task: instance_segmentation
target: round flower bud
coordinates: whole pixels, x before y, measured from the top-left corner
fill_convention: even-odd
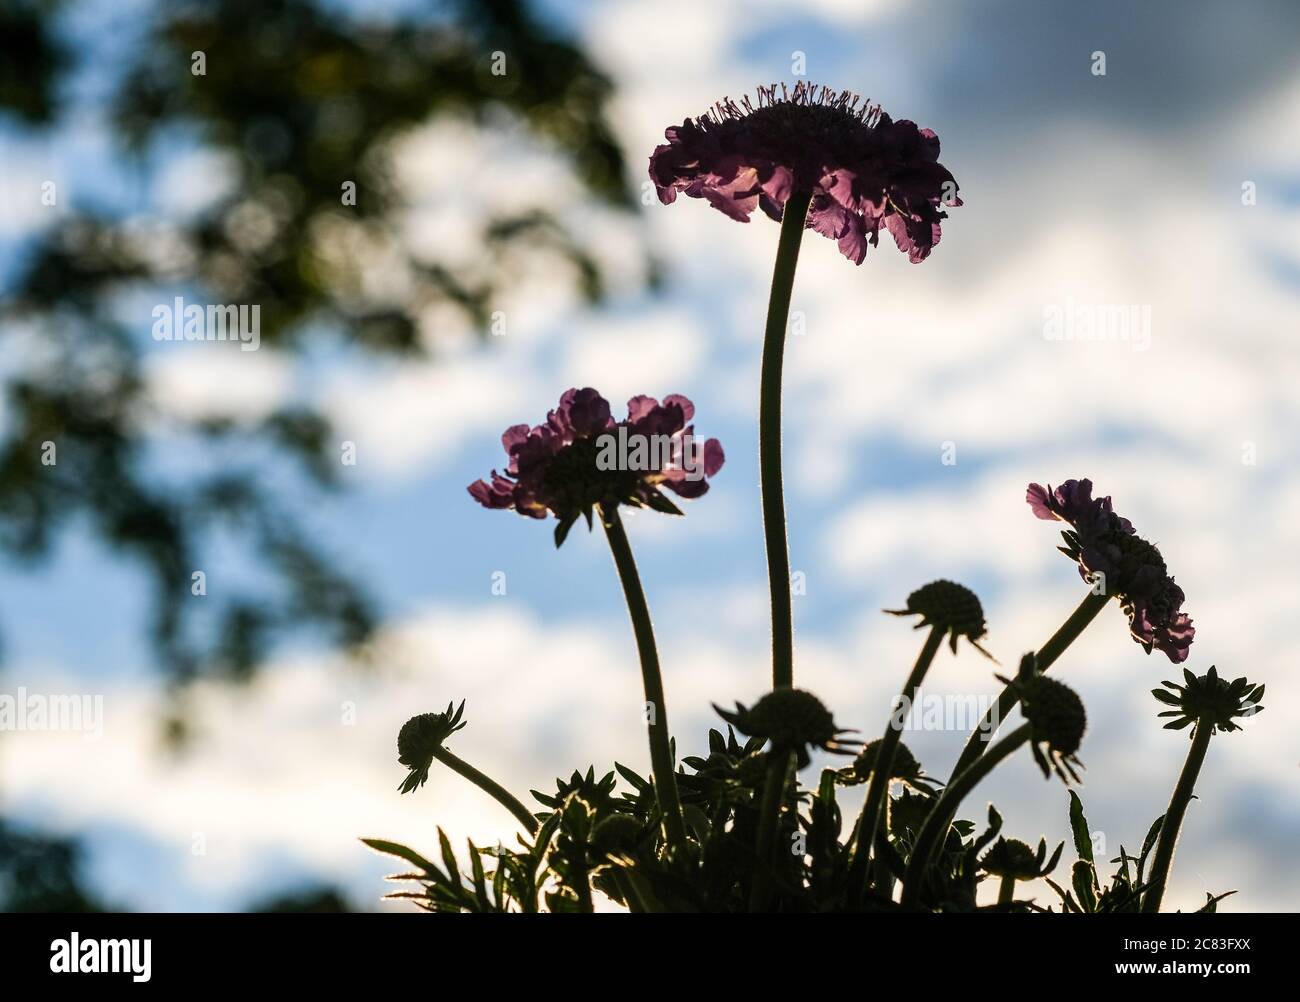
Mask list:
[[[440,747],[445,734],[440,726],[441,714],[425,713],[411,718],[401,727],[398,737],[399,763],[410,767],[432,758],[433,754]]]
[[[827,751],[845,754],[851,753],[841,747],[838,738],[845,731],[837,727],[831,713],[818,698],[801,689],[780,688],[766,694],[749,709],[737,702],[735,711],[726,711],[714,706],[721,716],[743,734],[767,739],[774,753],[796,752],[800,768],[809,764],[808,747],[817,747]]]
[[[980,601],[970,589],[949,580],[938,580],[925,585],[909,595],[905,610],[885,610],[894,615],[919,615],[921,619],[918,627],[932,626],[938,628],[949,637],[951,648],[955,653],[959,637],[964,637],[983,654],[990,656],[978,643],[986,634],[986,623]]]
[[[411,771],[399,788],[402,793],[413,791],[427,781],[429,769],[435,755],[449,736],[466,725],[462,718],[464,706],[464,701],[456,708],[451,702],[443,713],[425,713],[410,718],[399,731],[398,740],[399,762]]]
[[[1070,756],[1078,751],[1086,728],[1086,713],[1081,700],[1073,690],[1054,679],[1039,675],[1021,682],[1022,708],[1025,717],[1034,728],[1034,741],[1047,743],[1052,750],[1063,756]]]
[[[1030,880],[1039,876],[1043,860],[1025,843],[1019,840],[1000,837],[981,861],[981,866],[986,872],[998,876],[1009,876],[1019,880]]]
[[[908,779],[918,776],[921,771],[921,765],[905,744],[900,741],[896,746],[891,769],[891,779]],[[864,782],[874,770],[881,739],[874,739],[866,744],[855,760],[853,768],[856,776]]]

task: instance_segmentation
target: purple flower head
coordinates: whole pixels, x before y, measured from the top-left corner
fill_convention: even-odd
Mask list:
[[[1131,636],[1149,652],[1158,648],[1177,664],[1187,659],[1195,631],[1190,617],[1180,609],[1186,597],[1169,572],[1158,547],[1136,534],[1130,521],[1114,513],[1110,496],[1093,499],[1091,480],[1067,480],[1055,489],[1030,483],[1025,497],[1037,518],[1067,522],[1072,528],[1061,533],[1065,543],[1059,550],[1078,563],[1080,575],[1091,584],[1102,582],[1107,593],[1117,596],[1129,620]]]
[[[662,492],[664,488],[684,498],[698,498],[708,491],[707,479],[717,473],[726,458],[717,439],[696,440],[692,423],[694,404],[682,395],[670,395],[662,401],[639,395],[628,402],[628,419],[615,423],[609,404],[594,388],[572,389],[565,392],[544,423],[533,428],[523,423],[507,429],[501,438],[509,459],[504,475],[493,469],[490,480],[478,480],[467,488],[472,497],[487,508],[515,509],[519,514],[543,520],[550,512],[559,520],[555,534],[558,547],[580,515],[591,525],[593,507],[600,506],[611,511],[620,503],[675,514],[683,514]]]
[[[941,204],[961,205],[954,176],[938,162],[940,144],[936,133],[906,120],[895,121],[878,107],[853,94],[799,81],[791,91],[783,84],[758,88],[755,103],[746,95],[739,104],[728,98],[703,115],[666,130],[667,144],[655,148],[648,169],[662,203],[671,205],[678,192],[705,200],[732,218],[746,223],[756,206],[779,222],[787,199],[795,190],[812,194],[807,227],[838,242],[841,253],[858,265],[864,260],[868,243],[876,247],[882,225],[913,263],[923,261],[940,239]]]

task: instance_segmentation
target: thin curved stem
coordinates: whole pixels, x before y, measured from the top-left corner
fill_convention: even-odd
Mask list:
[[[783,357],[792,289],[811,193],[796,191],[788,197],[784,210],[770,293],[761,366],[760,389],[759,444],[761,498],[771,600],[773,659],[773,688],[793,687],[793,630],[790,571],[782,481],[781,434],[781,400]]]
[[[891,712],[883,735],[878,745],[870,783],[860,814],[856,834],[856,842],[850,868],[850,886],[858,888],[859,894],[865,891],[869,871],[868,856],[878,830],[882,807],[886,800],[896,751],[900,742],[904,722],[900,717],[900,710],[910,705],[945,636],[946,628],[937,625],[932,628]]]
[[[538,829],[538,823],[536,819],[519,800],[497,782],[444,747],[440,747],[432,753],[436,759],[489,794],[517,818],[530,835],[535,835]]]
[[[1142,912],[1147,913],[1158,913],[1171,868],[1178,835],[1214,730],[1212,725],[1203,718],[1196,723],[1189,752],[1162,823],[1148,886],[1142,901]]]
[[[648,606],[627,535],[616,508],[602,511],[602,521],[624,592],[638,650],[646,704],[649,710],[648,733],[653,776],[663,818],[666,836],[670,845],[679,846],[685,843],[685,833],[677,787],[669,733],[666,704],[653,628]]]
[[[784,797],[796,759],[795,752],[788,752],[783,755],[772,754],[770,758],[760,807],[756,846],[754,879],[751,885],[750,912],[764,912],[770,905],[773,880],[773,849]]]
[[[1090,591],[1073,613],[1036,654],[1036,665],[1039,672],[1045,672],[1082,633],[1107,603],[1109,596]],[[970,736],[952,772],[951,782],[982,755],[997,726],[1004,721],[1019,702],[1020,695],[1012,686],[1007,686]]]
[[[903,883],[902,904],[909,907],[915,904],[924,870],[937,847],[949,828],[949,819],[954,816],[964,798],[1002,761],[1029,741],[1032,734],[1032,725],[1025,723],[998,742],[947,786],[923,825],[910,855]]]

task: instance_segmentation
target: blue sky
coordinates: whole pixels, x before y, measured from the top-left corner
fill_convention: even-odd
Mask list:
[[[859,92],[937,132],[963,195],[931,260],[915,267],[885,244],[856,269],[815,234],[806,239],[793,305],[808,321],[788,352],[786,453],[792,563],[809,584],[796,606],[798,679],[866,733],[878,730],[918,642],[904,624],[878,613],[936,575],[975,587],[989,612],[991,646],[1005,664],[1047,637],[1079,600],[1079,580],[1022,502],[1026,482],[1089,475],[1167,556],[1199,627],[1190,665],[1268,682],[1270,711],[1212,746],[1199,801],[1188,816],[1169,901],[1188,908],[1207,890],[1241,889],[1223,908],[1291,909],[1297,904],[1296,696],[1287,657],[1300,481],[1297,434],[1300,144],[1289,127],[1300,105],[1293,5],[978,3],[686,3],[547,3],[618,83],[617,126],[636,174],[666,126],[763,81],[790,79],[795,52],[804,54],[809,78]],[[351,839],[378,834],[428,847],[435,823],[462,839],[509,838],[509,818],[446,775],[400,799],[393,738],[404,718],[466,696],[469,725],[455,748],[521,793],[577,766],[647,758],[633,712],[641,697],[621,599],[601,535],[577,531],[557,554],[546,526],[474,506],[463,487],[501,462],[500,430],[539,419],[568,385],[594,384],[618,404],[635,392],[692,396],[700,431],[721,438],[729,457],[712,490],[679,521],[646,514],[629,523],[663,648],[670,713],[683,748],[702,742],[711,700],[752,699],[768,679],[755,420],[759,335],[777,229],[763,218],[742,227],[690,199],[621,219],[546,183],[558,165],[524,140],[439,124],[400,145],[412,241],[445,232],[483,200],[545,198],[582,220],[618,272],[642,240],[667,264],[668,284],[658,296],[637,290],[633,268],[598,312],[557,295],[555,275],[526,275],[504,304],[509,333],[482,346],[435,318],[427,328],[439,360],[404,372],[329,350],[303,361],[258,351],[223,369],[181,345],[153,345],[150,371],[161,413],[229,409],[248,417],[296,395],[324,406],[361,457],[338,496],[302,496],[303,523],[381,597],[386,623],[371,669],[341,664],[309,637],[281,652],[249,693],[203,685],[194,695],[200,739],[181,761],[160,760],[153,742],[159,692],[144,634],[149,599],[142,576],[72,529],[44,567],[3,567],[0,591],[8,683],[106,693],[109,727],[96,748],[74,735],[5,735],[0,790],[6,812],[88,837],[92,874],[113,898],[134,907],[221,909],[312,877],[344,884],[361,901],[373,901],[386,868]],[[1186,740],[1160,731],[1148,690],[1172,669],[1129,642],[1118,610],[1108,609],[1060,667],[1090,708],[1083,798],[1111,853],[1136,842],[1166,804]],[[166,216],[220,178],[183,136],[156,151],[147,172],[113,170],[91,115],[44,145],[5,126],[0,145],[21,186],[54,170],[73,201]],[[1151,306],[1151,347],[1044,338],[1044,308],[1065,302]],[[1065,794],[1025,759],[989,783],[1014,835],[1065,838]],[[935,667],[936,692],[994,692],[989,666],[970,651]],[[965,735],[951,730],[906,736],[933,774],[944,776]],[[39,221],[15,205],[0,230],[0,277]],[[187,462],[186,442],[159,435],[159,462]],[[147,343],[148,301],[123,306]],[[107,32],[93,31],[93,61],[111,66]],[[339,726],[341,703],[356,704],[357,724]],[[493,572],[507,573],[507,595],[490,594]],[[1089,71],[1096,50],[1107,53],[1106,76]],[[1246,180],[1258,184],[1258,204],[1240,202]]]

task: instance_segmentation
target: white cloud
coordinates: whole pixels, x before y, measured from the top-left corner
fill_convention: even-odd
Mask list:
[[[240,422],[253,422],[267,415],[286,402],[292,389],[293,366],[290,360],[271,350],[244,352],[232,343],[176,342],[165,344],[144,359],[145,379],[152,404],[165,415],[193,420],[209,417],[224,417]]]

